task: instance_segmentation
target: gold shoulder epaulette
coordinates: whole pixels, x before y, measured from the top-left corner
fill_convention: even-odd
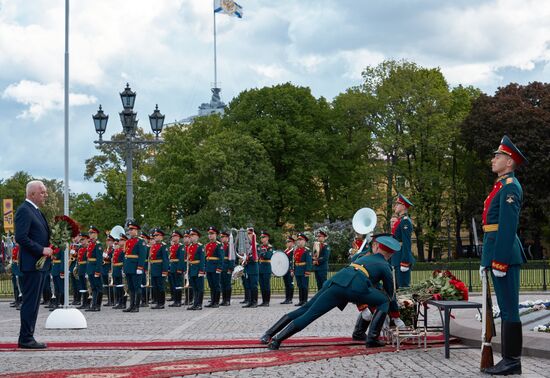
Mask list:
[[[507,178],[505,182],[506,184],[510,184],[514,182],[514,180],[511,176],[510,178]]]

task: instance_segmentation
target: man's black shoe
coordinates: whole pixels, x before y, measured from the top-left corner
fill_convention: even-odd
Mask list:
[[[47,344],[43,343],[40,343],[34,340],[33,341],[26,343],[18,343],[18,347],[24,349],[45,349],[47,348]]]

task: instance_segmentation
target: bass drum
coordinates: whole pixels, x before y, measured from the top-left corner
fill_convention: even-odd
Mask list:
[[[272,273],[276,276],[281,277],[285,275],[288,271],[290,266],[288,257],[283,251],[277,251],[272,254],[271,261]]]

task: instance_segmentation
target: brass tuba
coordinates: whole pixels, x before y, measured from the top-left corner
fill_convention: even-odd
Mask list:
[[[352,224],[353,228],[356,233],[365,235],[363,242],[361,246],[357,251],[362,251],[365,246],[370,238],[366,237],[373,232],[376,226],[377,222],[377,216],[375,212],[370,208],[360,208],[354,215],[352,220]]]
[[[125,230],[122,226],[118,225],[115,225],[111,230],[109,234],[110,236],[116,240],[120,240],[121,236],[125,234]],[[114,252],[115,248],[113,248],[113,254],[111,257],[111,266],[109,274],[109,286],[114,286],[113,272]]]

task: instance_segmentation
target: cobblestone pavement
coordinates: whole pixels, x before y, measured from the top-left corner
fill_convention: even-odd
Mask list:
[[[103,307],[101,312],[84,312],[89,328],[82,330],[46,330],[44,325],[49,313],[46,309],[40,309],[35,332],[36,339],[43,342],[64,341],[182,340],[205,339],[216,339],[220,340],[258,338],[262,333],[285,313],[294,310],[294,306],[278,304],[282,298],[274,297],[270,308],[242,309],[238,303],[241,298],[234,298],[232,306],[198,311],[186,311],[184,307],[161,310],[141,309],[139,313],[127,313]],[[445,361],[441,347],[426,351],[409,351],[332,359],[284,366],[215,373],[209,376],[229,377],[238,376],[322,376],[329,377],[350,375],[361,371],[361,376],[380,377],[403,376],[405,367],[407,377],[421,376],[456,377],[480,376],[477,370],[480,352],[476,349],[452,350],[451,359]],[[265,349],[209,349],[197,350],[131,351],[126,350],[62,351],[32,351],[0,352],[0,373],[49,370],[53,368],[62,369],[109,366],[119,366],[193,358],[249,353],[270,353]],[[348,305],[342,313],[336,309],[322,317],[302,331],[298,336],[350,336],[358,313],[354,305]],[[19,327],[19,312],[9,306],[6,300],[0,303],[0,342],[17,342]],[[524,376],[532,377],[550,376],[550,360],[531,358],[523,358]],[[431,316],[430,324],[438,325],[439,316]]]

